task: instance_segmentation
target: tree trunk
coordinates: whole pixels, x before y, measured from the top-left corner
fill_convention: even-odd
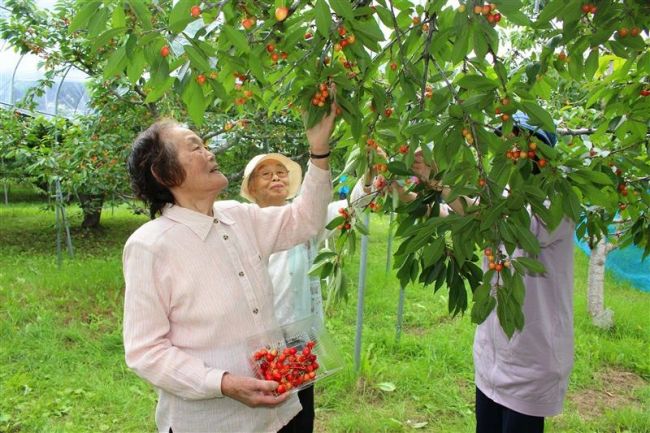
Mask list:
[[[83,213],[83,219],[81,227],[87,229],[95,229],[99,228],[104,196],[99,194],[82,194],[84,193],[78,195]]]
[[[594,325],[602,329],[610,329],[613,325],[613,311],[604,307],[604,287],[605,265],[606,258],[609,250],[606,239],[602,238],[592,249],[589,263],[588,286],[588,309]]]

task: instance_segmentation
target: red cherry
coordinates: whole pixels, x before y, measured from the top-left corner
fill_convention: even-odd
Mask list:
[[[192,17],[196,18],[200,16],[201,14],[201,9],[198,5],[194,5],[193,7],[192,5],[190,12]]]
[[[160,55],[163,57],[167,57],[170,53],[170,47],[166,45],[162,47],[160,51]]]
[[[280,7],[276,8],[275,13],[276,20],[280,22],[285,20],[287,17],[289,12],[287,7]]]

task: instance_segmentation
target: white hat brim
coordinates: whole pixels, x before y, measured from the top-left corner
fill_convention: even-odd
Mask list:
[[[249,161],[244,171],[244,175],[241,184],[240,191],[240,195],[247,200],[253,203],[257,202],[251,194],[249,188],[249,181],[250,177],[257,167],[264,162],[269,160],[273,160],[278,162],[285,166],[289,172],[288,177],[288,199],[295,197],[299,190],[302,179],[302,170],[299,164],[284,155],[277,153],[270,153],[257,155]]]

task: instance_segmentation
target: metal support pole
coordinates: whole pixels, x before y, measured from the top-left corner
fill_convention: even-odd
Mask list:
[[[362,340],[363,318],[365,291],[368,247],[368,236],[362,234],[361,243],[360,268],[359,271],[358,294],[357,303],[357,314],[354,357],[355,371],[358,373],[360,369],[361,349]],[[366,212],[365,219],[366,228],[367,226],[369,230],[369,216]]]
[[[398,343],[400,342],[403,320],[404,301],[405,295],[405,287],[402,285],[400,285],[399,297],[397,313],[396,332],[396,342]]]
[[[388,232],[387,247],[386,266],[385,273],[388,274],[391,268],[392,252],[393,231],[392,228],[394,220],[394,212],[391,212],[389,218],[389,227]]]
[[[63,196],[61,188],[60,178],[57,176],[55,180],[55,207],[57,211],[56,215],[57,233],[57,255],[58,267],[61,268],[62,264],[61,238],[64,230],[66,235],[66,242],[69,256],[72,257],[74,255],[71,236],[69,226],[65,212],[65,207],[63,201]],[[54,119],[55,123],[54,148],[58,147],[58,139],[59,135],[58,126],[58,107],[60,92],[62,84],[72,67],[70,65],[63,75],[59,83],[56,94],[55,99]]]

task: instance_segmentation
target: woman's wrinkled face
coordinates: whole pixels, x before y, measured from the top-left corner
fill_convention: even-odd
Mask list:
[[[193,131],[180,126],[167,129],[164,133],[164,138],[167,143],[172,143],[175,148],[177,160],[185,172],[185,180],[175,189],[187,195],[194,196],[198,199],[203,197],[207,194],[213,194],[217,195],[227,187],[229,181],[219,170],[213,153],[206,147],[201,139]]]
[[[279,206],[284,205],[289,194],[289,180],[287,168],[279,162],[274,160],[266,160],[256,167],[248,181],[249,192],[257,204],[262,207],[269,206]]]

